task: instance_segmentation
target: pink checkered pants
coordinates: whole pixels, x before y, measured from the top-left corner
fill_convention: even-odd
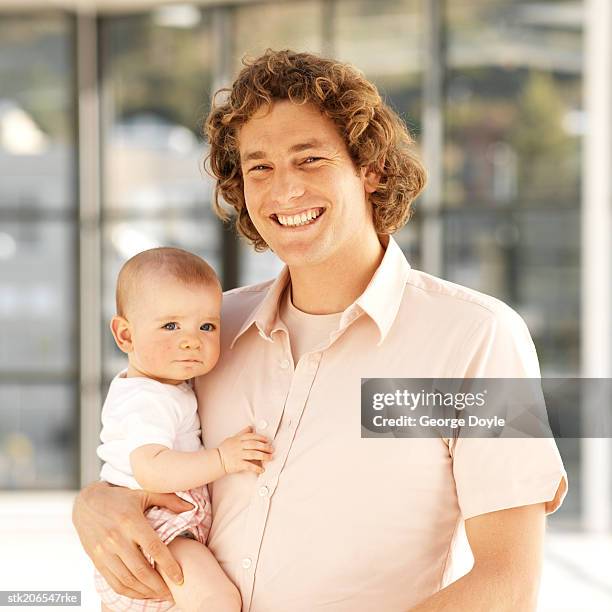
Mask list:
[[[178,496],[194,505],[194,509],[177,514],[163,507],[154,506],[146,512],[146,516],[150,523],[164,543],[168,544],[176,537],[186,532],[190,534],[198,541],[205,545],[211,523],[210,501],[207,488],[203,486],[186,492],[177,492]],[[162,612],[170,609],[175,604],[162,600],[132,599],[114,592],[103,577],[96,571],[94,577],[95,585],[103,603],[114,612]],[[150,564],[154,565],[153,559],[147,556]]]

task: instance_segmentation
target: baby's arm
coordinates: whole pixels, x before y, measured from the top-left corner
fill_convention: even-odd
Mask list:
[[[253,462],[268,461],[272,458],[272,447],[264,436],[252,432],[250,427],[227,439],[217,448],[186,452],[173,450],[158,444],[149,444],[136,448],[130,455],[130,461],[134,477],[143,489],[153,492],[162,493],[181,491],[204,485],[214,481],[229,473],[244,471],[252,471],[258,474],[263,473],[263,467]]]

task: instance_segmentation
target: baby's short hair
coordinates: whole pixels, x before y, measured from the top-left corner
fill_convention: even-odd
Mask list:
[[[116,294],[116,305],[117,315],[125,317],[131,291],[143,278],[147,274],[165,275],[173,278],[185,284],[210,285],[221,291],[220,282],[213,268],[200,257],[182,249],[171,247],[158,247],[141,252],[129,259],[120,270],[117,281]]]

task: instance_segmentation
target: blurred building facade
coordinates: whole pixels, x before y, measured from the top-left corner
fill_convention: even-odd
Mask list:
[[[452,2],[413,0],[319,0],[164,3],[142,0],[135,2],[0,2],[0,372],[0,489],[75,489],[97,477],[96,448],[100,405],[108,382],[125,361],[114,345],[106,323],[114,312],[114,281],[122,263],[138,251],[162,244],[179,246],[201,254],[217,269],[226,289],[273,277],[281,266],[271,253],[257,255],[217,221],[211,210],[212,181],[201,168],[206,149],[201,127],[214,91],[230,82],[245,54],[254,56],[268,47],[313,51],[351,62],[364,71],[412,130],[430,175],[428,190],[416,203],[413,219],[396,237],[414,267],[498,297],[516,308],[530,327],[545,376],[571,377],[585,375],[585,294],[583,225],[585,201],[584,147],[587,130],[585,71],[586,25],[595,3],[577,1],[475,0]],[[550,520],[562,529],[583,526],[592,501],[588,487],[599,486],[608,522],[611,482],[606,445],[585,446],[585,440],[562,440],[558,442],[570,475],[570,493],[562,509]],[[609,263],[602,263],[604,291],[610,292]],[[582,487],[585,465],[596,484]],[[609,356],[610,328],[600,330]]]

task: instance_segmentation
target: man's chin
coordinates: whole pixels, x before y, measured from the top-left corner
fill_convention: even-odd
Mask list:
[[[278,248],[270,248],[285,264],[291,268],[306,267],[312,267],[322,265],[329,258],[329,254],[324,252],[311,243],[297,243],[289,245],[276,245]]]

